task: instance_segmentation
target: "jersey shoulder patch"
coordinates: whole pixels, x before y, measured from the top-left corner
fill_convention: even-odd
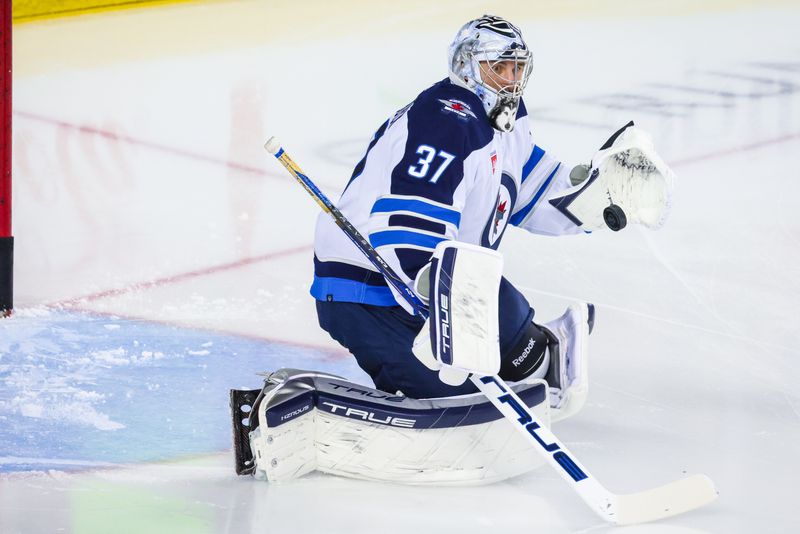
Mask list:
[[[453,137],[455,142],[463,146],[462,158],[487,145],[493,137],[494,131],[487,118],[481,102],[471,91],[453,84],[448,78],[435,84],[420,94],[415,101],[409,113],[409,129],[436,132],[443,136]]]

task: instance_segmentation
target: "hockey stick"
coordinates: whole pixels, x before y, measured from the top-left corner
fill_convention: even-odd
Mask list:
[[[699,474],[649,490],[632,494],[620,495],[612,493],[602,486],[560,441],[524,403],[504,381],[497,376],[482,376],[471,375],[471,380],[492,403],[528,440],[543,457],[600,517],[612,523],[621,524],[631,524],[651,521],[679,514],[702,506],[714,500],[718,496],[713,483],[707,476]],[[282,148],[276,138],[272,137],[265,143],[265,149],[272,154],[306,190],[387,280],[421,316],[428,318],[428,309],[416,295],[399,277],[370,244],[306,175],[300,169]]]

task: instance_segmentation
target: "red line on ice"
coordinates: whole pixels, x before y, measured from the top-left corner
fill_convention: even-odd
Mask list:
[[[78,131],[82,133],[100,136],[118,142],[123,142],[173,155],[226,167],[267,178],[289,182],[289,176],[282,173],[269,172],[263,169],[200,154],[183,149],[158,144],[153,142],[135,138],[127,135],[123,135],[86,125],[80,125],[23,111],[14,111],[13,114],[20,117]],[[331,191],[339,191],[341,186],[335,186],[321,182],[316,183]]]
[[[28,119],[43,122],[65,128],[77,130],[83,133],[101,136],[116,141],[124,142],[167,153],[223,166],[274,179],[284,179],[283,175],[268,172],[262,169],[203,155],[179,148],[162,145],[152,142],[114,133],[90,126],[73,124],[68,122],[27,112],[15,111],[14,115]]]
[[[690,157],[670,163],[671,166],[680,166],[736,154],[747,151],[754,150],[768,146],[794,140],[800,138],[800,133],[795,133],[768,140],[762,141],[709,153],[707,154]]]
[[[253,257],[245,258],[227,263],[160,278],[154,280],[136,283],[124,287],[111,289],[80,297],[76,297],[50,304],[50,306],[61,307],[73,307],[85,303],[102,299],[169,284],[182,282],[190,279],[226,271],[261,262],[288,256],[312,250],[312,245],[301,246]]]

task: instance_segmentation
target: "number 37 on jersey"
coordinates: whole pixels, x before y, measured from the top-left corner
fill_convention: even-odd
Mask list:
[[[408,174],[414,178],[423,179],[428,179],[429,182],[435,184],[456,156],[442,150],[423,144],[417,148],[416,153],[421,156],[415,165],[413,164],[408,167]]]

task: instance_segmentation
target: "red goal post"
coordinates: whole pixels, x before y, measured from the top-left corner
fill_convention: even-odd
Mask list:
[[[0,0],[0,109],[2,114],[0,128],[0,316],[10,315],[13,305],[13,250],[12,221],[12,183],[11,179],[12,133],[11,127],[12,67],[12,0]]]

